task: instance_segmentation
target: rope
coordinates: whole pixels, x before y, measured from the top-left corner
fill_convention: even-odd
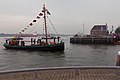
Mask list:
[[[43,23],[43,35],[44,33],[44,21]]]
[[[48,15],[47,17],[49,21],[56,33],[57,35],[58,33],[55,28],[52,22],[49,18]]]

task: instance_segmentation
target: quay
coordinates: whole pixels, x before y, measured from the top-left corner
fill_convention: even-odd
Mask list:
[[[76,34],[72,37],[70,39],[70,43],[79,44],[116,44],[114,45],[119,44],[120,44],[120,35],[116,33],[112,33],[112,32],[108,30],[107,22],[106,24],[98,24],[94,25],[90,31],[90,34],[82,36],[83,35]]]
[[[65,68],[61,67],[57,68],[58,67],[54,68],[46,68],[42,69],[44,68],[39,69],[41,68],[37,69],[29,69],[9,71],[0,71],[0,80],[120,80],[120,67],[118,66],[100,66],[102,67],[98,66],[100,67],[90,66],[92,67],[88,66],[79,66],[77,67],[66,67],[68,68],[64,67]]]
[[[79,44],[117,44],[117,43],[116,39],[109,37],[71,37],[70,39],[70,43]]]

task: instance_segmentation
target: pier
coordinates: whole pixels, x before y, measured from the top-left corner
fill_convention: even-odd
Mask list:
[[[71,37],[70,39],[70,43],[79,44],[117,44],[117,43],[116,39],[109,37]]]
[[[90,34],[86,35],[82,35],[76,34],[72,37],[70,39],[70,43],[79,44],[116,44],[114,45],[119,44],[120,44],[120,35],[117,33],[111,33],[113,32],[109,33],[110,31],[109,32],[107,23],[105,24],[95,24],[90,31]]]
[[[33,69],[13,71],[1,71],[0,74],[0,80],[119,80],[120,78],[120,67],[114,66],[116,67],[108,67],[110,66],[106,67],[105,66],[103,67],[86,67],[88,66],[84,67],[86,66],[82,67],[82,66],[80,67],[75,67],[59,68],[54,68],[38,69]]]

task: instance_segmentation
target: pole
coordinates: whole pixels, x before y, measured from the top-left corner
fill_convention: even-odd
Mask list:
[[[117,62],[116,61],[116,66],[120,66],[120,51],[118,51]]]
[[[83,36],[84,34],[84,19],[83,21]]]

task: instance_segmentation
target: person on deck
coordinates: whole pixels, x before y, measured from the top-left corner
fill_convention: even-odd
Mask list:
[[[33,43],[33,38],[31,38],[31,46]]]
[[[33,43],[34,41],[34,46],[36,43],[36,39],[34,39]]]
[[[56,40],[55,36],[53,39],[54,39],[54,43],[56,42],[55,39]]]
[[[60,37],[59,35],[57,38],[58,39],[58,43],[59,43]]]
[[[37,42],[38,45],[42,44],[41,43],[41,39],[38,39]]]
[[[25,46],[25,42],[23,41],[21,41],[21,46]]]

